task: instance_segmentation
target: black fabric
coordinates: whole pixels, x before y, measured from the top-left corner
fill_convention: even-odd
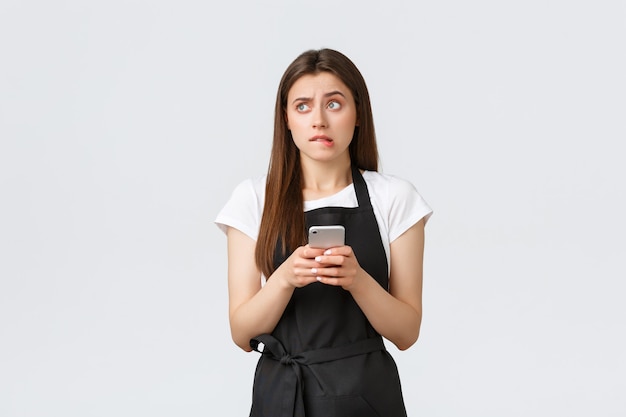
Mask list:
[[[271,335],[260,335],[251,341],[251,347],[257,351],[261,342],[264,346],[255,374],[251,417],[406,417],[396,364],[384,346],[382,338],[373,328],[349,292],[339,287],[316,283],[295,290],[280,320]],[[388,289],[388,267],[386,255],[366,184],[359,170],[353,167],[352,174],[358,204],[356,208],[327,207],[305,212],[307,228],[313,225],[342,224],[346,230],[346,244],[351,246],[360,265],[384,288]],[[287,256],[275,255],[276,268],[285,260]],[[281,254],[278,245],[275,254]]]

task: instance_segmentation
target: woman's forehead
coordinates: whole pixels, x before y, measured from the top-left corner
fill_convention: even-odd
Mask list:
[[[293,84],[288,93],[288,98],[299,97],[314,98],[319,95],[324,95],[336,91],[340,92],[345,96],[351,95],[350,89],[343,83],[339,77],[329,72],[322,72],[314,74],[308,74],[301,77]]]

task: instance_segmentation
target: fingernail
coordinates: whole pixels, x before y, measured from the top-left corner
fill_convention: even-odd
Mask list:
[[[331,249],[329,249],[325,251],[324,254],[325,255],[331,255]]]
[[[318,262],[320,262],[322,258],[321,256],[317,256],[316,258],[315,256],[315,261]]]
[[[311,271],[311,273],[315,275],[317,272],[317,268],[312,268]]]

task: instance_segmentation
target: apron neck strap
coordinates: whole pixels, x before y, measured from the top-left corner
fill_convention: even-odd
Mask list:
[[[364,179],[358,167],[352,164],[352,178],[359,207],[362,208],[366,208],[371,207],[371,203],[369,193]]]

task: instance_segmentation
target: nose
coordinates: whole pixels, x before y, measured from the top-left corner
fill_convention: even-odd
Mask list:
[[[314,128],[323,128],[327,127],[327,120],[326,115],[323,108],[319,105],[312,113],[312,124]]]

